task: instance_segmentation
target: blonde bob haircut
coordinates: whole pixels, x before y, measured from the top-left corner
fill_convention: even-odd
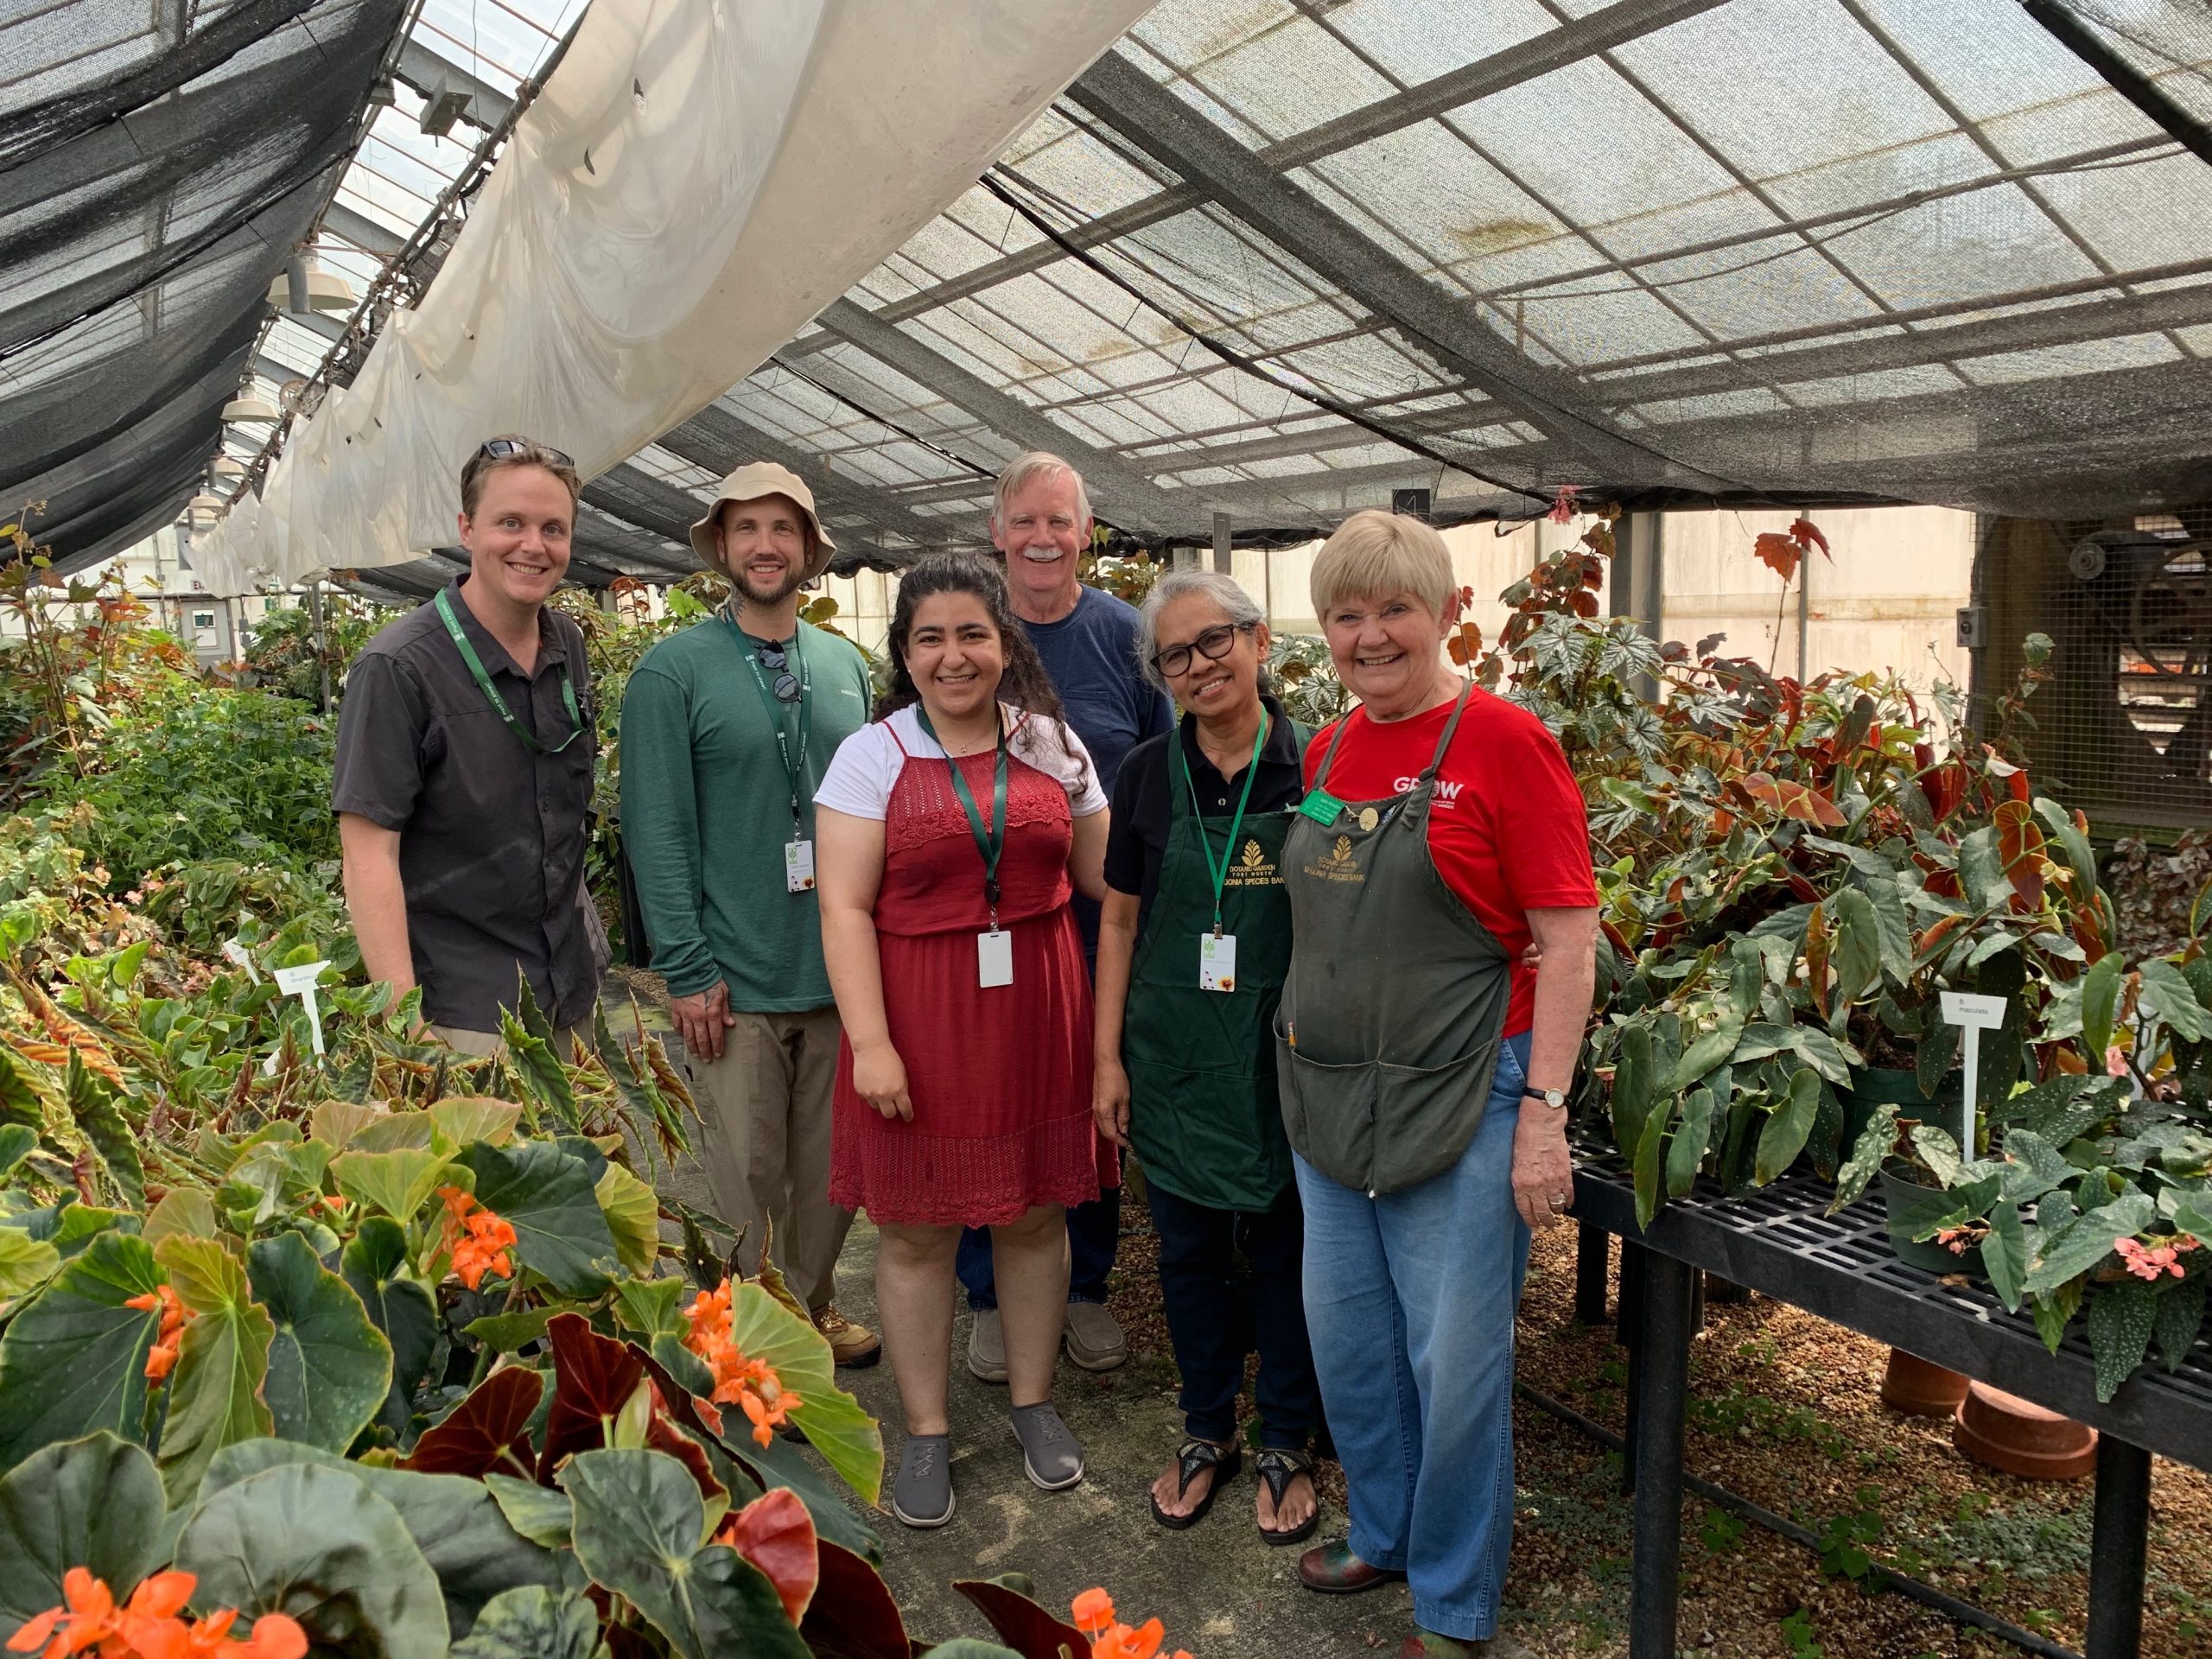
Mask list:
[[[1310,589],[1316,618],[1324,621],[1340,602],[1356,599],[1379,600],[1405,593],[1421,601],[1435,617],[1442,618],[1457,586],[1448,550],[1435,529],[1414,518],[1370,508],[1351,515],[1325,543],[1312,568]]]

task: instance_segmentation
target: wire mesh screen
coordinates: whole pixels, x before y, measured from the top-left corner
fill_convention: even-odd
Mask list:
[[[175,513],[217,446],[223,402],[236,390],[267,303],[264,293],[327,201],[357,137],[369,84],[399,23],[403,0],[245,0],[226,8],[197,0],[129,5],[109,0],[71,0],[55,7],[0,7],[0,82],[9,103],[0,119],[0,247],[7,250],[0,296],[0,517],[42,502],[29,528],[73,564],[128,544]]]
[[[1990,637],[1979,658],[1976,690],[1985,709],[2018,677],[2027,634],[2039,632],[2050,639],[2050,678],[2027,702],[2032,726],[2022,734],[2042,787],[2091,813],[2103,827],[2191,827],[2212,825],[2212,506],[2094,519],[2021,520],[1984,518],[1979,528],[1978,610]]]

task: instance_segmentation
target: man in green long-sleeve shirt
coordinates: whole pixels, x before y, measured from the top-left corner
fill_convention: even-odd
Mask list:
[[[839,744],[868,721],[872,696],[866,658],[848,641],[798,620],[799,588],[823,571],[835,545],[823,531],[808,487],[782,466],[756,462],[730,474],[690,537],[702,561],[732,581],[732,599],[722,610],[649,650],[629,679],[620,720],[621,823],[658,971],[665,978],[704,1126],[706,1173],[721,1218],[747,1231],[753,1257],[772,1227],[772,1256],[843,1365],[873,1364],[881,1344],[834,1307],[835,1268],[851,1216],[828,1200],[832,1095],[841,1032],[823,962],[813,875],[813,794]]]

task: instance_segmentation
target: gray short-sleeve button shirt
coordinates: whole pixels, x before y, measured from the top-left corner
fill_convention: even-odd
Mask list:
[[[594,709],[582,632],[573,620],[550,608],[541,613],[539,661],[528,677],[463,602],[458,581],[447,590],[454,613],[511,712],[541,743],[557,743],[571,728],[561,690],[563,667],[572,676],[585,734],[557,753],[531,751],[509,730],[474,683],[433,605],[426,604],[378,632],[348,673],[337,741],[332,806],[397,831],[413,964],[427,1020],[467,1030],[497,1032],[500,1009],[516,1003],[518,974],[527,976],[534,998],[557,1027],[589,1017],[607,957],[605,938],[585,885],[584,868],[595,753]]]

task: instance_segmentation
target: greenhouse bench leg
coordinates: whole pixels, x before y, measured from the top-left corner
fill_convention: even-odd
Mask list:
[[[1628,1659],[1675,1659],[1680,1587],[1681,1515],[1683,1478],[1684,1425],[1692,1313],[1692,1268],[1682,1261],[1645,1249],[1641,1291],[1641,1337],[1630,1422],[1634,1428],[1634,1531]]]
[[[1611,1255],[1611,1234],[1593,1224],[1585,1221],[1578,1223],[1574,1318],[1586,1327],[1605,1324],[1608,1318],[1608,1281]]]
[[[2149,1452],[2103,1433],[2098,1440],[2085,1659],[2139,1659],[2152,1457]]]
[[[1624,1439],[1621,1486],[1623,1496],[1632,1495],[1636,1489],[1637,1453],[1643,1347],[1643,1288],[1649,1250],[1624,1236],[1621,1244],[1621,1262],[1616,1340],[1626,1347]]]

